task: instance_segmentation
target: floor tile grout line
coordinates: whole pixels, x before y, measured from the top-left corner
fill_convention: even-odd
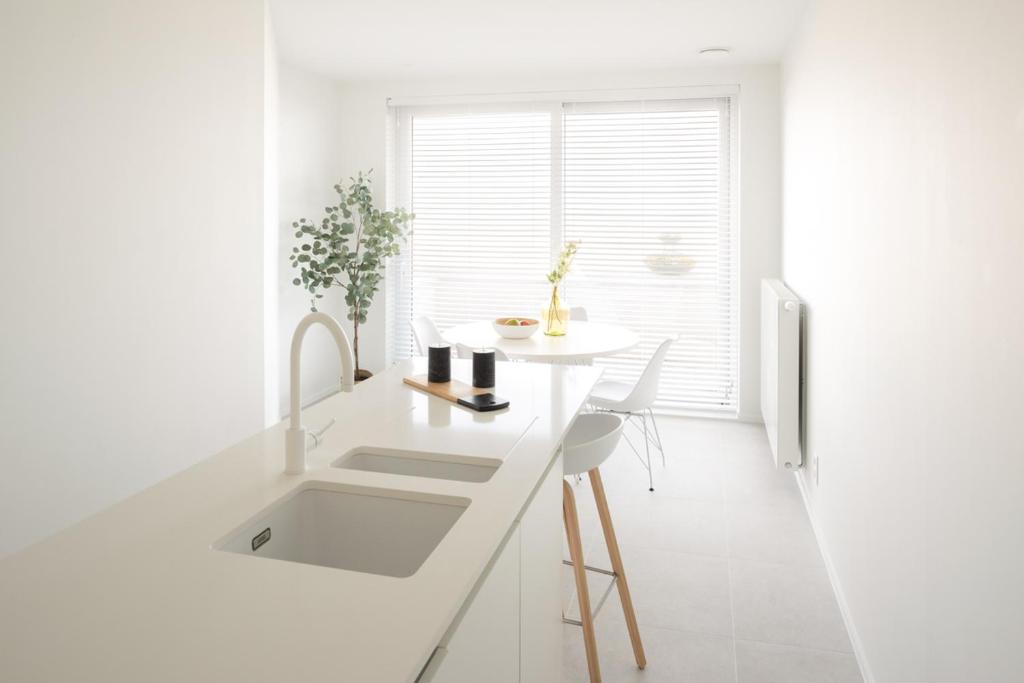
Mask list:
[[[646,546],[634,546],[629,550],[625,550],[624,554],[637,550],[708,559],[733,560],[737,561],[769,565],[780,567],[812,569],[820,569],[824,567],[823,563],[797,562],[791,562],[761,559],[728,554],[722,554],[704,553]],[[630,547],[623,544],[624,549]]]
[[[737,639],[737,642],[751,643],[792,649],[805,651],[849,656],[855,658],[855,654],[851,651],[846,651],[817,647],[812,647],[801,645],[763,640],[751,638],[745,638],[741,639]]]
[[[853,652],[828,648],[807,646],[790,642],[774,641],[747,637],[740,639],[735,634],[735,623],[733,620],[732,635],[693,628],[682,628],[661,624],[641,624],[642,628],[720,639],[732,640],[735,644],[740,642],[753,643],[804,651],[849,656],[853,656]],[[624,626],[625,622],[610,618],[600,618],[594,623],[610,623],[616,626]]]
[[[815,569],[824,569],[824,564],[808,565],[801,563],[783,562],[758,559],[753,559],[741,557],[729,557],[728,559],[740,562],[765,565],[769,565],[778,568]]]
[[[727,634],[699,630],[691,628],[681,628],[664,625],[646,624],[640,623],[641,630],[651,629],[655,630],[723,640],[733,641],[733,637]],[[625,622],[612,619],[605,619],[599,616],[595,621],[595,628],[598,623],[608,624],[625,627]],[[782,645],[775,643],[764,643],[770,645]]]

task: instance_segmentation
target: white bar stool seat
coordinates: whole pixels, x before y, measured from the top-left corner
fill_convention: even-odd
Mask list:
[[[579,415],[564,441],[564,450],[563,463],[565,475],[582,475],[599,466],[613,453],[619,441],[624,424],[623,418],[611,413],[592,413]]]
[[[589,673],[591,683],[600,683],[601,675],[593,620],[612,587],[617,587],[637,665],[642,670],[646,665],[646,659],[601,477],[599,467],[614,451],[622,434],[624,420],[617,415],[609,413],[590,413],[579,415],[563,442],[563,466],[565,476],[588,473],[612,568],[608,570],[587,566],[584,562],[578,514],[572,487],[563,479],[563,514],[571,561],[567,562],[573,569],[580,610],[580,621],[564,618],[565,622],[582,626]],[[586,573],[587,569],[612,577],[612,582],[598,603],[597,608],[592,611]]]

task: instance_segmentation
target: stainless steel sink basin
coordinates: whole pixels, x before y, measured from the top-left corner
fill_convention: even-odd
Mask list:
[[[265,509],[212,547],[217,550],[264,558],[304,563],[392,577],[407,577],[413,575],[430,555],[471,502],[465,498],[344,485],[327,482],[306,482],[294,491]]]
[[[332,463],[333,467],[355,470],[478,483],[489,481],[501,463],[500,459],[474,458],[449,456],[422,452],[381,449],[363,447],[351,450]]]

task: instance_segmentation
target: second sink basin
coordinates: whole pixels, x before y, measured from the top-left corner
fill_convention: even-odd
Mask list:
[[[461,458],[430,453],[361,447],[350,451],[332,463],[333,467],[355,470],[478,483],[489,481],[500,464],[500,461],[484,458]]]
[[[395,577],[407,577],[414,574],[442,540],[471,502],[466,498],[343,485],[326,482],[308,482],[261,512],[213,547],[218,550],[273,559],[290,561]]]

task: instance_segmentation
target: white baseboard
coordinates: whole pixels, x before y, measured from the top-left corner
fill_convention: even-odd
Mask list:
[[[844,624],[847,630],[856,659],[865,683],[875,683],[875,679],[872,673],[865,654],[862,643],[850,615],[847,602],[838,576],[813,511],[805,479],[800,470],[794,474],[823,559],[824,564],[839,607]]]

